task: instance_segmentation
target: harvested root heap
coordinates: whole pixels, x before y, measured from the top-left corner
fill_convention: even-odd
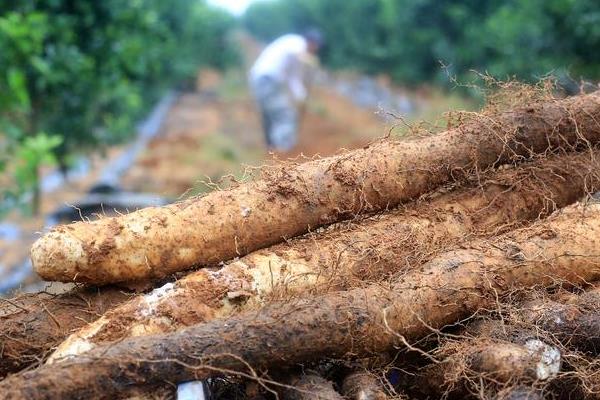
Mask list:
[[[237,398],[342,399],[431,398],[542,398],[577,393],[581,399],[599,396],[598,340],[600,297],[590,283],[600,278],[600,205],[588,195],[600,189],[600,153],[594,146],[600,138],[600,95],[592,94],[563,100],[547,99],[524,108],[493,114],[441,134],[411,141],[382,141],[364,149],[292,167],[267,169],[264,179],[164,208],[150,208],[126,216],[60,227],[38,241],[31,252],[37,269],[45,278],[102,283],[160,277],[195,266],[205,267],[133,299],[121,292],[109,306],[63,302],[78,293],[52,299],[67,307],[47,309],[45,302],[22,306],[23,310],[0,317],[0,322],[10,328],[10,338],[3,338],[0,368],[6,373],[26,365],[13,360],[42,360],[63,340],[46,364],[8,376],[0,384],[0,399],[111,398],[128,395],[173,394],[177,383],[206,379]],[[100,299],[113,297],[111,289],[92,290]],[[29,336],[34,338],[32,347],[17,346]],[[69,320],[69,308],[89,314],[81,320],[75,311]],[[314,228],[353,217],[323,229]]]
[[[494,115],[486,115],[460,127],[443,133],[412,141],[384,141],[334,157],[309,162],[293,167],[284,167],[266,171],[263,179],[241,185],[234,189],[214,192],[204,197],[160,208],[147,208],[122,217],[108,218],[92,222],[81,222],[57,228],[37,241],[31,251],[34,267],[41,276],[49,280],[90,282],[100,284],[160,277],[196,266],[213,265],[336,221],[350,218],[359,213],[386,209],[415,198],[460,175],[505,163],[512,163],[560,148],[566,149],[597,142],[600,138],[600,94],[590,94],[559,100],[551,99]]]
[[[301,292],[317,293],[356,286],[361,281],[383,280],[424,262],[434,253],[449,247],[463,237],[471,235],[488,236],[537,218],[574,202],[588,191],[600,189],[600,153],[593,151],[580,154],[565,154],[534,162],[520,168],[513,168],[492,174],[476,188],[466,188],[437,196],[432,201],[424,201],[401,210],[335,229],[317,236],[308,237],[252,253],[217,270],[203,269],[192,273],[180,280],[166,285],[144,296],[140,296],[105,314],[102,318],[76,333],[62,344],[51,359],[56,359],[88,350],[96,345],[135,336],[169,332],[194,324],[256,308],[268,300],[287,298]]]
[[[274,302],[257,311],[190,327],[174,333],[127,339],[111,345],[99,347],[75,358],[10,377],[0,383],[0,391],[7,399],[75,398],[114,394],[133,385],[171,381],[179,382],[216,376],[229,372],[251,373],[248,368],[260,369],[279,368],[290,364],[316,361],[324,357],[335,358],[366,356],[392,350],[395,346],[424,336],[437,329],[464,319],[482,310],[491,309],[499,296],[519,289],[548,286],[564,282],[579,284],[600,278],[600,256],[596,239],[600,233],[600,204],[572,206],[542,223],[510,233],[494,241],[475,241],[461,249],[444,253],[412,272],[402,276],[386,287],[379,284],[357,289],[279,303]]]

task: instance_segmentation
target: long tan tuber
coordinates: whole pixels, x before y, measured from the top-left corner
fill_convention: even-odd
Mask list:
[[[472,393],[495,393],[504,388],[525,385],[531,386],[555,378],[561,369],[563,358],[560,349],[538,337],[535,330],[530,330],[496,321],[479,321],[469,325],[461,335],[462,340],[446,339],[433,353],[438,362],[423,368],[411,385],[412,390],[432,398],[445,397],[451,393],[456,396]]]
[[[354,286],[355,281],[379,280],[422,263],[458,240],[471,235],[494,235],[498,232],[538,218],[575,201],[588,191],[600,189],[600,152],[564,154],[533,162],[521,167],[499,171],[482,178],[481,186],[443,194],[397,211],[354,224],[341,226],[334,230],[252,253],[217,270],[203,269],[137,298],[112,311],[67,339],[52,356],[52,360],[84,352],[97,345],[127,337],[169,332],[194,324],[228,316],[241,311],[254,308],[267,300],[290,297],[290,292],[306,292],[317,293]]]
[[[459,249],[442,254],[410,274],[401,276],[389,286],[377,284],[368,287],[268,305],[257,311],[193,326],[174,333],[127,339],[112,345],[100,347],[73,359],[9,377],[0,383],[0,399],[70,399],[102,395],[106,397],[130,385],[164,381],[179,382],[191,379],[201,379],[225,373],[248,372],[249,366],[257,370],[328,358],[369,356],[392,348],[468,317],[479,310],[494,306],[500,296],[513,291],[568,282],[578,284],[600,278],[600,203],[570,207],[531,227],[515,231],[494,241],[476,241]]]
[[[213,192],[204,197],[158,208],[147,208],[123,216],[61,226],[40,238],[32,247],[31,256],[36,271],[46,280],[91,282],[98,284],[156,278],[196,266],[213,265],[307,232],[312,229],[363,213],[386,209],[415,198],[460,175],[500,164],[520,161],[533,155],[558,149],[589,145],[600,140],[600,95],[595,93],[560,100],[549,99],[509,111],[481,116],[472,122],[440,134],[419,139],[403,141],[383,140],[364,148],[333,157],[312,161],[292,167],[282,167],[267,171],[263,179],[241,185],[233,189]]]

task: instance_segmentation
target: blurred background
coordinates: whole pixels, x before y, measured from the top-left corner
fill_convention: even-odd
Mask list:
[[[0,296],[19,290],[63,290],[61,284],[48,287],[34,277],[28,258],[29,247],[38,236],[58,223],[118,214],[207,192],[253,176],[252,166],[268,164],[279,158],[295,157],[298,162],[315,156],[335,154],[340,148],[356,148],[386,134],[405,135],[421,125],[434,130],[448,125],[447,111],[477,109],[482,103],[482,76],[533,83],[552,76],[567,95],[595,88],[600,77],[600,6],[596,0],[337,0],[103,0],[0,0]],[[264,46],[284,34],[302,32],[308,28],[318,28],[324,39],[318,54],[320,62],[299,125],[296,145],[284,154],[273,153],[266,147],[259,112],[248,84],[248,72]]]

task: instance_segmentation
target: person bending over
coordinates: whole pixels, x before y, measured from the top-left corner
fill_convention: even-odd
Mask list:
[[[318,63],[317,54],[323,43],[322,33],[315,29],[309,29],[303,35],[293,34],[286,34],[271,42],[261,53],[250,71],[250,84],[260,110],[263,128],[268,148],[275,151],[286,152],[294,148],[297,142],[297,133],[299,124],[304,112],[305,103],[308,96],[308,86],[310,75]]]

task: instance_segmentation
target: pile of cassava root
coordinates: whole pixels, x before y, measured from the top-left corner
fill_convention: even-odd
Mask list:
[[[565,98],[556,98],[549,94],[524,96],[511,107],[492,106],[477,114],[468,114],[447,131],[400,140],[383,139],[364,148],[302,163],[269,167],[255,180],[165,207],[143,209],[127,215],[59,226],[39,239],[30,251],[35,269],[45,280],[82,283],[75,289],[62,295],[34,294],[1,301],[0,324],[0,399],[174,399],[183,382],[204,381],[215,399],[492,399],[600,399],[600,283],[600,206],[591,195],[600,190],[600,92]],[[151,287],[143,293],[129,293],[123,285],[142,287]]]

